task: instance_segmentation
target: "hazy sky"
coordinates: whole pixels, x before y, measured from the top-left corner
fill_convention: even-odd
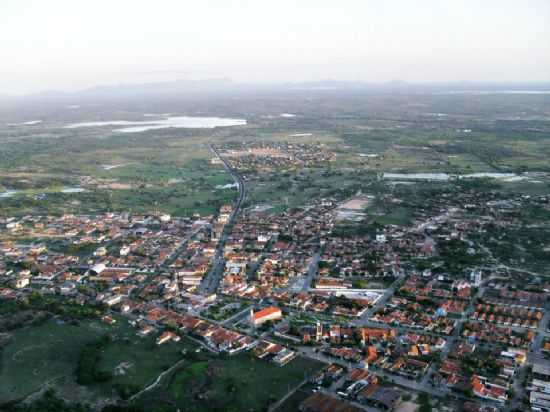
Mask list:
[[[0,94],[32,92],[51,89],[72,90],[100,84],[225,77],[238,81],[295,81],[328,79],[374,81],[402,80],[411,81],[546,81],[550,80],[550,0],[217,0],[0,0]]]

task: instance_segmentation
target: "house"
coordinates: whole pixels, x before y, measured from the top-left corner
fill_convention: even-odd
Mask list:
[[[18,289],[20,289],[24,288],[28,286],[30,282],[30,277],[28,276],[20,276],[15,280],[14,285],[14,287]]]
[[[180,340],[180,336],[179,336],[174,333],[170,331],[165,331],[157,338],[156,343],[157,345],[161,345],[171,340],[175,342],[177,342]]]
[[[319,392],[312,395],[308,398],[300,405],[299,410],[303,412],[360,412],[361,410],[347,402],[343,401],[331,396]]]
[[[283,348],[281,345],[264,340],[259,342],[254,349],[254,355],[260,359],[262,359],[270,355],[279,353]]]
[[[543,364],[535,363],[532,370],[532,379],[531,381],[532,395],[534,392],[550,394],[550,368]],[[536,399],[542,399],[540,396]]]
[[[401,400],[399,393],[392,389],[380,387],[379,385],[374,383],[368,385],[358,393],[357,398],[358,401],[367,405],[373,406],[384,411],[392,411]]]
[[[473,375],[471,379],[473,394],[481,398],[496,401],[501,403],[505,403],[508,398],[507,392],[507,388],[496,384],[490,383],[485,377],[477,375]]]
[[[531,406],[531,410],[537,412],[545,412],[550,410],[550,393],[541,392],[535,391],[531,391],[529,400]]]
[[[118,294],[110,296],[105,296],[104,303],[109,306],[113,306],[121,302],[123,298],[123,296]]]
[[[149,325],[144,325],[137,333],[140,337],[144,337],[147,336],[152,333],[155,329],[155,328]]]
[[[283,366],[285,365],[297,356],[296,352],[290,350],[286,348],[284,348],[273,358],[273,362],[277,364],[279,366]]]
[[[102,321],[107,324],[112,325],[116,323],[116,319],[109,315],[106,315],[102,317]]]
[[[269,307],[254,313],[251,308],[251,323],[256,327],[261,325],[266,322],[271,321],[278,320],[282,318],[282,313],[280,308],[274,307]]]
[[[365,369],[356,368],[351,370],[348,374],[346,378],[347,381],[354,382],[365,381],[367,382],[378,383],[378,378],[376,375],[372,375],[369,371]]]

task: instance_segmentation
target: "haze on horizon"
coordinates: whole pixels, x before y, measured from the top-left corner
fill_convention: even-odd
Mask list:
[[[21,94],[52,90],[75,90],[97,85],[189,79],[228,78],[240,82],[314,81],[323,79],[382,82],[398,79],[411,82],[472,81],[524,82],[535,81],[550,81],[550,0],[475,0],[453,1],[429,0],[345,0],[340,2],[323,0],[277,1],[249,0],[206,0],[187,2],[175,0],[144,1],[136,0],[58,0],[54,1],[26,0],[3,0],[0,5],[0,94]]]

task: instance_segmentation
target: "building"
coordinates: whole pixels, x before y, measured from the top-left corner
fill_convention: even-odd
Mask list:
[[[255,327],[259,326],[268,321],[273,321],[278,320],[282,318],[282,313],[280,309],[276,307],[269,307],[254,313],[251,308],[251,322]]]
[[[485,377],[477,375],[473,375],[471,382],[473,393],[477,396],[481,398],[490,400],[502,403],[506,402],[508,398],[507,392],[507,388],[500,385],[489,382]]]
[[[156,342],[157,346],[165,343],[171,340],[175,342],[179,341],[180,337],[174,333],[169,331],[165,331],[157,338]]]
[[[543,412],[550,411],[550,368],[545,365],[537,363],[533,365],[532,374],[530,398],[531,411]]]
[[[354,406],[347,402],[343,401],[331,396],[319,392],[314,394],[308,398],[300,405],[299,410],[303,412],[360,412],[360,409]]]
[[[20,289],[24,288],[28,286],[30,282],[30,277],[28,276],[20,276],[15,280],[14,285],[15,288]]]
[[[550,411],[550,394],[548,393],[534,391],[530,391],[530,403],[532,411],[541,412],[545,412]]]
[[[389,411],[393,410],[401,400],[400,395],[392,389],[388,388],[383,388],[376,384],[370,384],[360,391],[357,396],[357,400],[367,405],[372,406],[385,411]]]
[[[284,366],[285,365],[297,356],[296,352],[290,350],[286,348],[284,348],[278,353],[277,353],[273,359],[273,362],[280,366]]]
[[[470,277],[471,281],[475,287],[479,287],[481,285],[482,281],[482,272],[479,270],[475,270],[471,272]]]

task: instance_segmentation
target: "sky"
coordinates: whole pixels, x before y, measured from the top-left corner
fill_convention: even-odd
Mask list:
[[[279,82],[331,80],[379,82],[398,80],[413,82],[468,81],[550,81],[550,0],[192,0],[0,0],[0,94],[23,94],[51,90],[76,90],[97,85],[189,79],[227,78],[239,82]]]

